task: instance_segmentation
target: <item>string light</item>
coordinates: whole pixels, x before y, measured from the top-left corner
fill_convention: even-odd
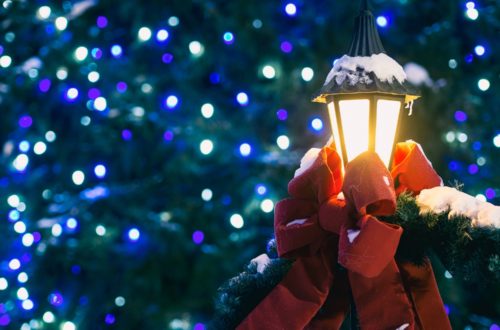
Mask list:
[[[94,171],[95,175],[99,178],[103,178],[107,175],[106,174],[107,171],[105,166],[101,164],[99,164],[94,167]]]
[[[44,154],[46,152],[47,148],[46,144],[44,142],[40,141],[36,143],[35,144],[33,150],[35,154],[40,155]]]
[[[322,120],[318,118],[314,118],[311,122],[311,126],[314,131],[318,131],[318,132],[322,130],[323,128],[323,124]]]
[[[123,51],[122,47],[119,45],[113,45],[110,50],[113,57],[118,58],[122,55]]]
[[[25,223],[22,221],[17,221],[14,225],[14,231],[19,234],[21,234],[25,233],[27,228],[26,227]]]
[[[189,43],[189,49],[192,55],[193,55],[196,57],[202,56],[204,52],[204,46],[198,41],[193,41]]]
[[[208,139],[204,139],[200,144],[200,150],[203,155],[209,155],[213,150],[214,146],[212,141]]]
[[[11,207],[15,208],[19,205],[20,201],[20,199],[18,195],[11,195],[7,198],[7,202]]]
[[[234,37],[233,33],[229,32],[225,32],[223,36],[223,40],[225,44],[230,45],[234,43]]]
[[[13,164],[14,168],[19,172],[24,172],[27,167],[29,163],[29,158],[28,156],[24,154],[20,154],[14,159]]]
[[[51,231],[52,236],[57,237],[61,236],[63,229],[61,225],[56,223],[52,226]]]
[[[157,31],[156,36],[157,41],[162,42],[166,41],[168,39],[169,35],[168,31],[164,29],[161,29]]]
[[[174,27],[178,26],[180,22],[178,18],[179,17],[174,16],[170,16],[168,20],[168,24],[173,27]]]
[[[98,225],[95,230],[97,235],[100,236],[104,236],[106,233],[106,228],[102,225]]]
[[[152,36],[152,30],[147,27],[143,27],[139,29],[138,34],[138,38],[139,40],[144,42],[150,40]]]
[[[266,199],[262,201],[260,206],[262,211],[265,213],[270,213],[272,212],[274,208],[274,204],[272,200],[268,199]]]
[[[128,232],[128,234],[127,234],[130,241],[135,242],[139,240],[140,236],[140,231],[136,228],[131,228]]]
[[[37,15],[36,13],[38,19],[44,20],[49,18],[51,14],[51,8],[48,6],[41,6],[37,11]]]
[[[68,20],[64,17],[58,17],[55,21],[55,27],[60,31],[62,31],[66,29],[68,24]]]
[[[168,109],[173,109],[178,106],[179,101],[178,97],[174,95],[171,95],[166,98],[165,103]]]
[[[388,23],[388,21],[386,17],[384,16],[379,16],[376,18],[376,22],[378,26],[383,27],[381,28],[387,27]]]
[[[301,76],[304,81],[308,82],[312,80],[314,76],[314,72],[312,68],[308,67],[304,67],[301,72]]]
[[[290,141],[288,137],[286,135],[282,135],[277,138],[276,142],[279,148],[283,150],[287,150],[288,149],[290,145]]]
[[[236,99],[239,104],[243,106],[244,106],[248,105],[249,101],[249,99],[248,95],[244,92],[241,92],[237,94]]]
[[[480,45],[478,45],[474,48],[475,54],[479,56],[483,56],[484,55],[486,51],[484,46]]]
[[[270,65],[267,65],[263,67],[262,72],[263,76],[268,79],[272,79],[276,77],[276,71],[274,67]]]
[[[214,109],[213,105],[209,103],[206,103],[202,105],[201,109],[201,113],[203,117],[208,119],[212,117],[214,113]]]
[[[85,175],[82,171],[78,170],[76,171],[74,171],[72,175],[72,180],[75,185],[82,185],[85,179]]]
[[[292,3],[289,3],[285,5],[285,11],[288,16],[295,16],[297,14],[297,10],[296,5]]]
[[[60,330],[76,330],[76,326],[73,322],[67,321],[65,322],[61,325]]]
[[[88,54],[89,53],[87,48],[83,46],[81,46],[77,48],[74,53],[74,56],[77,61],[83,61],[87,58]]]
[[[206,202],[210,201],[212,199],[213,195],[213,191],[207,188],[202,191],[201,196],[202,200],[204,200]]]
[[[107,108],[107,101],[104,97],[100,96],[95,99],[93,105],[94,109],[98,111],[105,111]]]
[[[12,59],[11,57],[7,55],[4,55],[0,57],[0,66],[4,68],[5,68],[9,67],[12,63]]]
[[[479,13],[477,9],[473,7],[472,8],[468,8],[466,11],[466,17],[471,20],[477,20],[479,16]]]
[[[123,307],[125,305],[126,301],[124,297],[120,296],[119,296],[115,298],[115,305],[118,307]]]
[[[11,270],[17,270],[21,267],[21,263],[20,263],[19,259],[15,258],[10,260],[8,265]]]
[[[247,143],[242,143],[239,148],[240,154],[244,157],[246,157],[250,155],[252,150],[251,146]]]
[[[495,147],[500,148],[500,133],[496,135],[493,139],[493,143]]]
[[[42,318],[45,323],[49,323],[49,324],[54,322],[55,321],[55,317],[53,313],[49,311],[48,311],[43,314]]]
[[[488,79],[483,79],[485,78],[478,80],[478,88],[482,91],[487,91],[490,87],[490,83]]]
[[[243,217],[239,214],[233,214],[230,218],[230,223],[233,227],[237,229],[241,229],[244,225],[244,221]]]
[[[3,291],[7,289],[9,285],[7,279],[3,277],[0,277],[0,291]]]

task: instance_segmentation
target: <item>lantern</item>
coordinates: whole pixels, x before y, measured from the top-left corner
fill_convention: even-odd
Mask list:
[[[360,13],[356,19],[354,36],[348,54],[336,61],[326,80],[324,85],[314,98],[313,102],[327,103],[333,134],[333,140],[345,165],[365,151],[373,151],[378,154],[387,167],[389,167],[398,131],[400,119],[405,104],[412,105],[413,101],[419,97],[407,81],[403,68],[393,59],[385,54],[375,23],[374,15],[368,10],[367,0],[363,0]]]

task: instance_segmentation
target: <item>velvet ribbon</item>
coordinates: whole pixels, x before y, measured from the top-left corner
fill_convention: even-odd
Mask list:
[[[394,166],[390,174],[376,153],[367,152],[362,154],[348,164],[344,174],[341,160],[333,147],[323,147],[312,165],[289,182],[288,190],[291,197],[278,203],[275,209],[275,232],[279,257],[296,259],[291,269],[284,278],[257,306],[236,329],[247,330],[339,329],[350,308],[351,300],[355,305],[360,326],[362,330],[397,329],[451,329],[435,280],[429,260],[419,267],[409,263],[398,263],[394,258],[403,231],[401,227],[382,222],[376,217],[394,214],[396,207],[396,192],[409,191],[417,195],[421,190],[443,184],[441,179],[433,169],[419,145],[410,141],[396,145]]]

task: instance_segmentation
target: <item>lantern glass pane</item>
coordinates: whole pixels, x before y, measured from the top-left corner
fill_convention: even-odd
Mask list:
[[[333,137],[336,149],[342,160],[342,152],[341,147],[339,130],[338,123],[336,115],[334,102],[329,102],[331,103],[328,103],[329,116],[333,134]]]
[[[391,156],[395,140],[395,136],[397,131],[398,121],[401,108],[401,101],[385,100],[377,100],[377,112],[376,135],[375,151],[388,168],[391,158]]]
[[[368,99],[361,99],[359,100],[347,100],[339,101],[340,114],[344,139],[345,143],[347,158],[347,162],[352,160],[362,153],[368,150],[369,144],[369,117],[370,103]]]

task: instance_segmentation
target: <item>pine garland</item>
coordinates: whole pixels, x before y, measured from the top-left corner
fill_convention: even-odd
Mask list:
[[[461,216],[448,218],[448,213],[437,214],[431,213],[420,215],[420,210],[414,197],[404,194],[399,196],[397,210],[394,216],[384,217],[383,221],[401,226],[404,230],[396,255],[396,259],[402,261],[409,261],[418,265],[422,263],[425,257],[432,253],[436,254],[447,269],[456,277],[479,286],[491,286],[500,281],[500,230],[489,227],[473,227],[469,218]],[[228,329],[234,329],[249,313],[281,280],[291,267],[293,260],[274,258],[262,274],[258,273],[255,264],[250,263],[242,273],[231,279],[219,289],[215,307],[216,313],[210,328],[219,330]]]

